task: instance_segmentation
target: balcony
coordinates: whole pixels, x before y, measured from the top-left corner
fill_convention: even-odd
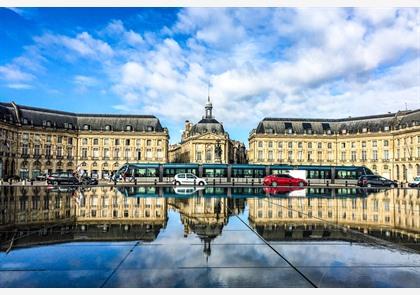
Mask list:
[[[30,155],[26,153],[22,154],[21,153],[21,158],[26,159],[30,158]]]
[[[62,155],[58,155],[57,154],[56,159],[61,160],[63,159],[63,156]]]
[[[71,161],[72,160],[75,158],[72,156],[67,156],[67,160]]]

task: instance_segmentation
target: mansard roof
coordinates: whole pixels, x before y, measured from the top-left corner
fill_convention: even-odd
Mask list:
[[[98,130],[105,130],[108,128],[115,131],[125,131],[129,129],[133,131],[152,131],[161,132],[165,129],[161,125],[159,120],[155,116],[149,115],[142,115],[102,114],[97,114],[75,113],[47,109],[13,104],[15,103],[8,103],[0,102],[0,120],[38,127],[50,127],[54,128],[75,130],[79,129]]]
[[[286,133],[309,134],[340,133],[344,131],[347,133],[353,133],[370,131],[371,132],[386,131],[386,128],[395,129],[411,126],[420,125],[420,109],[410,111],[399,111],[401,112],[369,116],[357,117],[351,117],[338,119],[306,118],[265,118],[261,121],[259,123],[254,133],[260,134],[265,133],[282,134]]]

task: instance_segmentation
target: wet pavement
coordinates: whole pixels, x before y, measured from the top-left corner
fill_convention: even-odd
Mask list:
[[[420,190],[412,189],[373,190],[350,188],[310,188],[298,190],[287,188],[207,188],[197,190],[193,188],[160,188],[150,187],[87,188],[28,188],[0,187],[0,287],[420,287]]]

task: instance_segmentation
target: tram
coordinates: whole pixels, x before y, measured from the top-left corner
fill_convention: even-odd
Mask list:
[[[209,183],[235,183],[240,184],[249,183],[262,183],[262,180],[265,176],[273,174],[289,174],[293,176],[297,175],[307,180],[311,183],[316,184],[330,183],[331,184],[356,184],[358,179],[362,175],[373,175],[374,173],[368,168],[364,166],[326,166],[304,165],[268,165],[246,164],[209,164],[177,163],[160,164],[138,163],[126,163],[116,171],[112,177],[112,180],[117,181],[122,179],[129,180],[136,180],[140,182],[171,182],[176,174],[183,173],[192,173],[200,177],[206,178]]]

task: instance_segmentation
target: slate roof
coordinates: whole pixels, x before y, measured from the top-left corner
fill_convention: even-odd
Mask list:
[[[110,125],[110,130],[119,131],[126,131],[129,125],[132,131],[159,132],[163,132],[164,130],[159,121],[155,116],[149,115],[132,115],[110,114],[92,114],[74,113],[47,109],[14,104],[8,103],[0,102],[0,120],[38,127],[48,127],[62,129],[79,130],[84,130],[86,125],[91,130],[104,130]]]
[[[261,121],[260,121],[254,133],[261,134],[267,133],[278,134],[296,133],[299,134],[322,134],[330,132],[333,133],[340,133],[344,130],[348,133],[364,132],[364,129],[371,132],[386,131],[385,128],[389,127],[389,130],[411,126],[420,125],[420,109],[412,111],[402,111],[398,112],[372,116],[342,118],[340,119],[317,119],[283,118],[265,118]]]
[[[201,120],[196,124],[192,126],[190,133],[190,135],[203,134],[209,132],[217,134],[224,134],[225,132],[222,124],[215,119],[213,118],[204,118]]]

